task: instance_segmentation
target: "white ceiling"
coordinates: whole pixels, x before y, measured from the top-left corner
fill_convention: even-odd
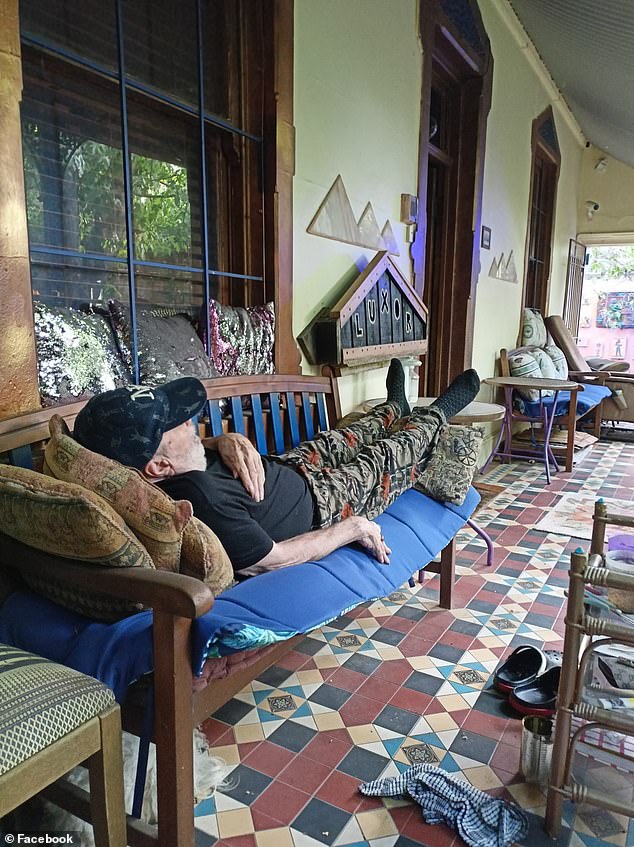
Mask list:
[[[532,41],[575,117],[588,141],[634,168],[634,0],[510,0],[511,5]]]

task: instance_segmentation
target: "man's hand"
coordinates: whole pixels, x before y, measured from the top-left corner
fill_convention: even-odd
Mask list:
[[[380,563],[389,564],[389,556],[392,551],[386,544],[379,525],[363,517],[356,517],[348,519],[355,521],[358,527],[358,535],[356,540],[372,554]]]
[[[308,532],[280,542],[274,543],[270,552],[258,562],[239,570],[240,575],[253,575],[314,560],[318,560],[337,549],[347,544],[358,542],[365,548],[382,564],[389,564],[390,548],[386,545],[378,525],[361,516],[353,516],[329,527]]]
[[[239,478],[249,495],[258,503],[264,499],[265,473],[260,454],[246,437],[238,433],[228,433],[217,437],[213,447],[219,454],[223,462],[232,473],[235,478]]]

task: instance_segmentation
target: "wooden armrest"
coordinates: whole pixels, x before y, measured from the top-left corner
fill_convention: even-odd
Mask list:
[[[568,377],[571,379],[582,381],[603,383],[609,375],[607,372],[589,371],[569,371]]]
[[[10,567],[22,573],[30,573],[45,577],[54,574],[55,580],[99,593],[143,604],[156,610],[181,617],[192,619],[199,617],[212,607],[214,598],[209,588],[198,579],[180,574],[146,568],[118,568],[74,561],[42,552],[21,543],[5,535],[0,535],[0,568]]]
[[[590,372],[570,372],[569,377],[576,379],[587,378],[588,381],[593,380],[602,384],[609,382],[618,382],[624,384],[634,384],[634,373],[622,372],[598,371],[592,371]]]

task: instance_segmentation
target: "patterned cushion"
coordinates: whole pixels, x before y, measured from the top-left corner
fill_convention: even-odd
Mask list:
[[[116,700],[112,691],[93,678],[30,653],[6,645],[0,644],[0,746],[0,775],[9,771],[112,706]]]
[[[95,565],[106,565],[110,567],[154,567],[151,559],[146,550],[130,531],[122,520],[103,498],[78,485],[62,481],[22,468],[0,465],[0,531],[30,547],[54,555]],[[39,593],[62,605],[93,617],[110,619],[138,611],[140,607],[128,601],[107,598],[84,589],[64,586],[56,579],[53,571],[45,577],[23,572],[24,580]]]
[[[558,379],[559,375],[554,363],[546,350],[540,348],[531,351],[534,358],[538,364],[540,369],[542,378],[549,379]]]
[[[565,380],[568,378],[568,363],[565,354],[560,348],[553,344],[545,346],[545,351],[553,362],[557,374],[557,378]]]
[[[234,572],[229,558],[219,539],[209,527],[194,516],[184,529],[180,565],[180,573],[195,577],[206,583],[216,596],[234,583]]]
[[[210,354],[214,368],[219,376],[229,376],[268,373],[274,373],[273,350],[275,331],[275,316],[273,303],[247,308],[227,306],[211,300],[209,318],[211,339]],[[206,325],[203,315],[200,323],[205,335]]]
[[[83,486],[106,500],[132,530],[150,554],[155,567],[177,572],[180,560],[182,531],[192,516],[192,505],[187,501],[174,501],[157,487],[145,480],[141,473],[83,447],[71,438],[61,416],[54,415],[49,424],[51,437],[45,449],[46,471],[56,478]]]
[[[145,307],[137,310],[137,335],[141,383],[156,385],[184,376],[207,378],[217,376],[189,317],[181,313],[171,314],[169,310],[159,308]],[[129,306],[116,300],[110,300],[109,306],[115,333],[123,361],[132,369],[132,338]]]
[[[522,352],[513,354],[508,357],[509,368],[512,376],[531,378],[541,378],[542,374],[540,366],[532,352]],[[537,389],[527,388],[518,388],[517,393],[523,398],[530,401],[539,401],[540,393]],[[543,396],[552,394],[552,392],[542,391]]]
[[[472,480],[485,431],[481,427],[446,425],[441,428],[437,445],[427,465],[416,482],[415,488],[430,497],[441,502],[450,502],[459,506],[464,502]]]
[[[548,340],[547,332],[543,317],[536,309],[524,308],[522,314],[522,331],[521,346],[530,346],[545,347]]]
[[[36,301],[34,305],[34,325],[38,363],[38,373],[40,392],[44,405],[52,405],[112,389],[132,381],[130,373],[121,360],[108,318],[98,314],[85,314],[69,307],[52,307]]]

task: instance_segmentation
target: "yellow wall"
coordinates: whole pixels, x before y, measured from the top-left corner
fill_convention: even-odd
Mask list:
[[[610,156],[598,148],[592,146],[584,151],[583,156],[578,211],[578,232],[583,233],[634,233],[634,169]],[[599,202],[600,208],[590,221],[587,217],[585,203],[588,199]],[[595,170],[596,163],[603,158],[607,160],[607,166],[603,172]]]
[[[402,256],[394,258],[407,278],[411,278],[408,245],[403,243],[404,228],[400,221],[400,193],[417,193],[418,151],[422,56],[418,39],[417,0],[318,0],[295,0],[295,80],[296,172],[294,183],[294,331],[297,336],[323,305],[331,305],[374,255],[374,251],[308,234],[305,230],[337,175],[341,175],[357,219],[368,201],[372,203],[380,229],[389,217]],[[364,398],[384,395],[385,369],[373,369],[342,379],[341,392],[345,411]],[[311,371],[304,361],[304,372]]]
[[[411,275],[408,249],[399,219],[400,193],[416,193],[422,57],[418,36],[416,0],[319,0],[295,0],[295,76],[296,174],[294,182],[294,330],[297,335],[323,305],[331,305],[374,252],[307,234],[306,228],[337,174],[341,174],[357,217],[371,200],[381,227],[388,216],[401,246],[400,266],[407,277]],[[519,326],[529,194],[532,121],[553,101],[505,22],[506,0],[481,0],[480,7],[494,55],[493,103],[488,123],[482,222],[492,229],[491,251],[482,251],[482,264],[477,294],[473,362],[482,376],[493,375],[498,349],[515,345]],[[555,118],[562,155],[552,261],[551,312],[560,310],[564,293],[568,240],[577,233],[577,190],[583,146],[555,109]],[[382,395],[385,370],[381,368],[346,378],[341,390],[344,410],[365,397]],[[493,256],[513,249],[520,282],[516,285],[489,278],[488,273]]]
[[[482,376],[493,375],[496,356],[500,348],[516,346],[520,317],[530,183],[532,121],[552,103],[547,91],[508,27],[500,10],[503,5],[499,0],[480,0],[480,8],[491,43],[494,60],[493,94],[487,129],[482,222],[492,230],[490,251],[481,251],[481,269],[477,293],[474,338],[473,364]],[[569,238],[576,236],[577,188],[583,147],[555,108],[554,115],[561,152],[561,167],[558,188],[551,274],[550,312],[559,311],[563,302]],[[520,282],[516,285],[489,277],[488,273],[493,257],[507,256],[512,249]],[[488,396],[483,390],[482,400]]]

